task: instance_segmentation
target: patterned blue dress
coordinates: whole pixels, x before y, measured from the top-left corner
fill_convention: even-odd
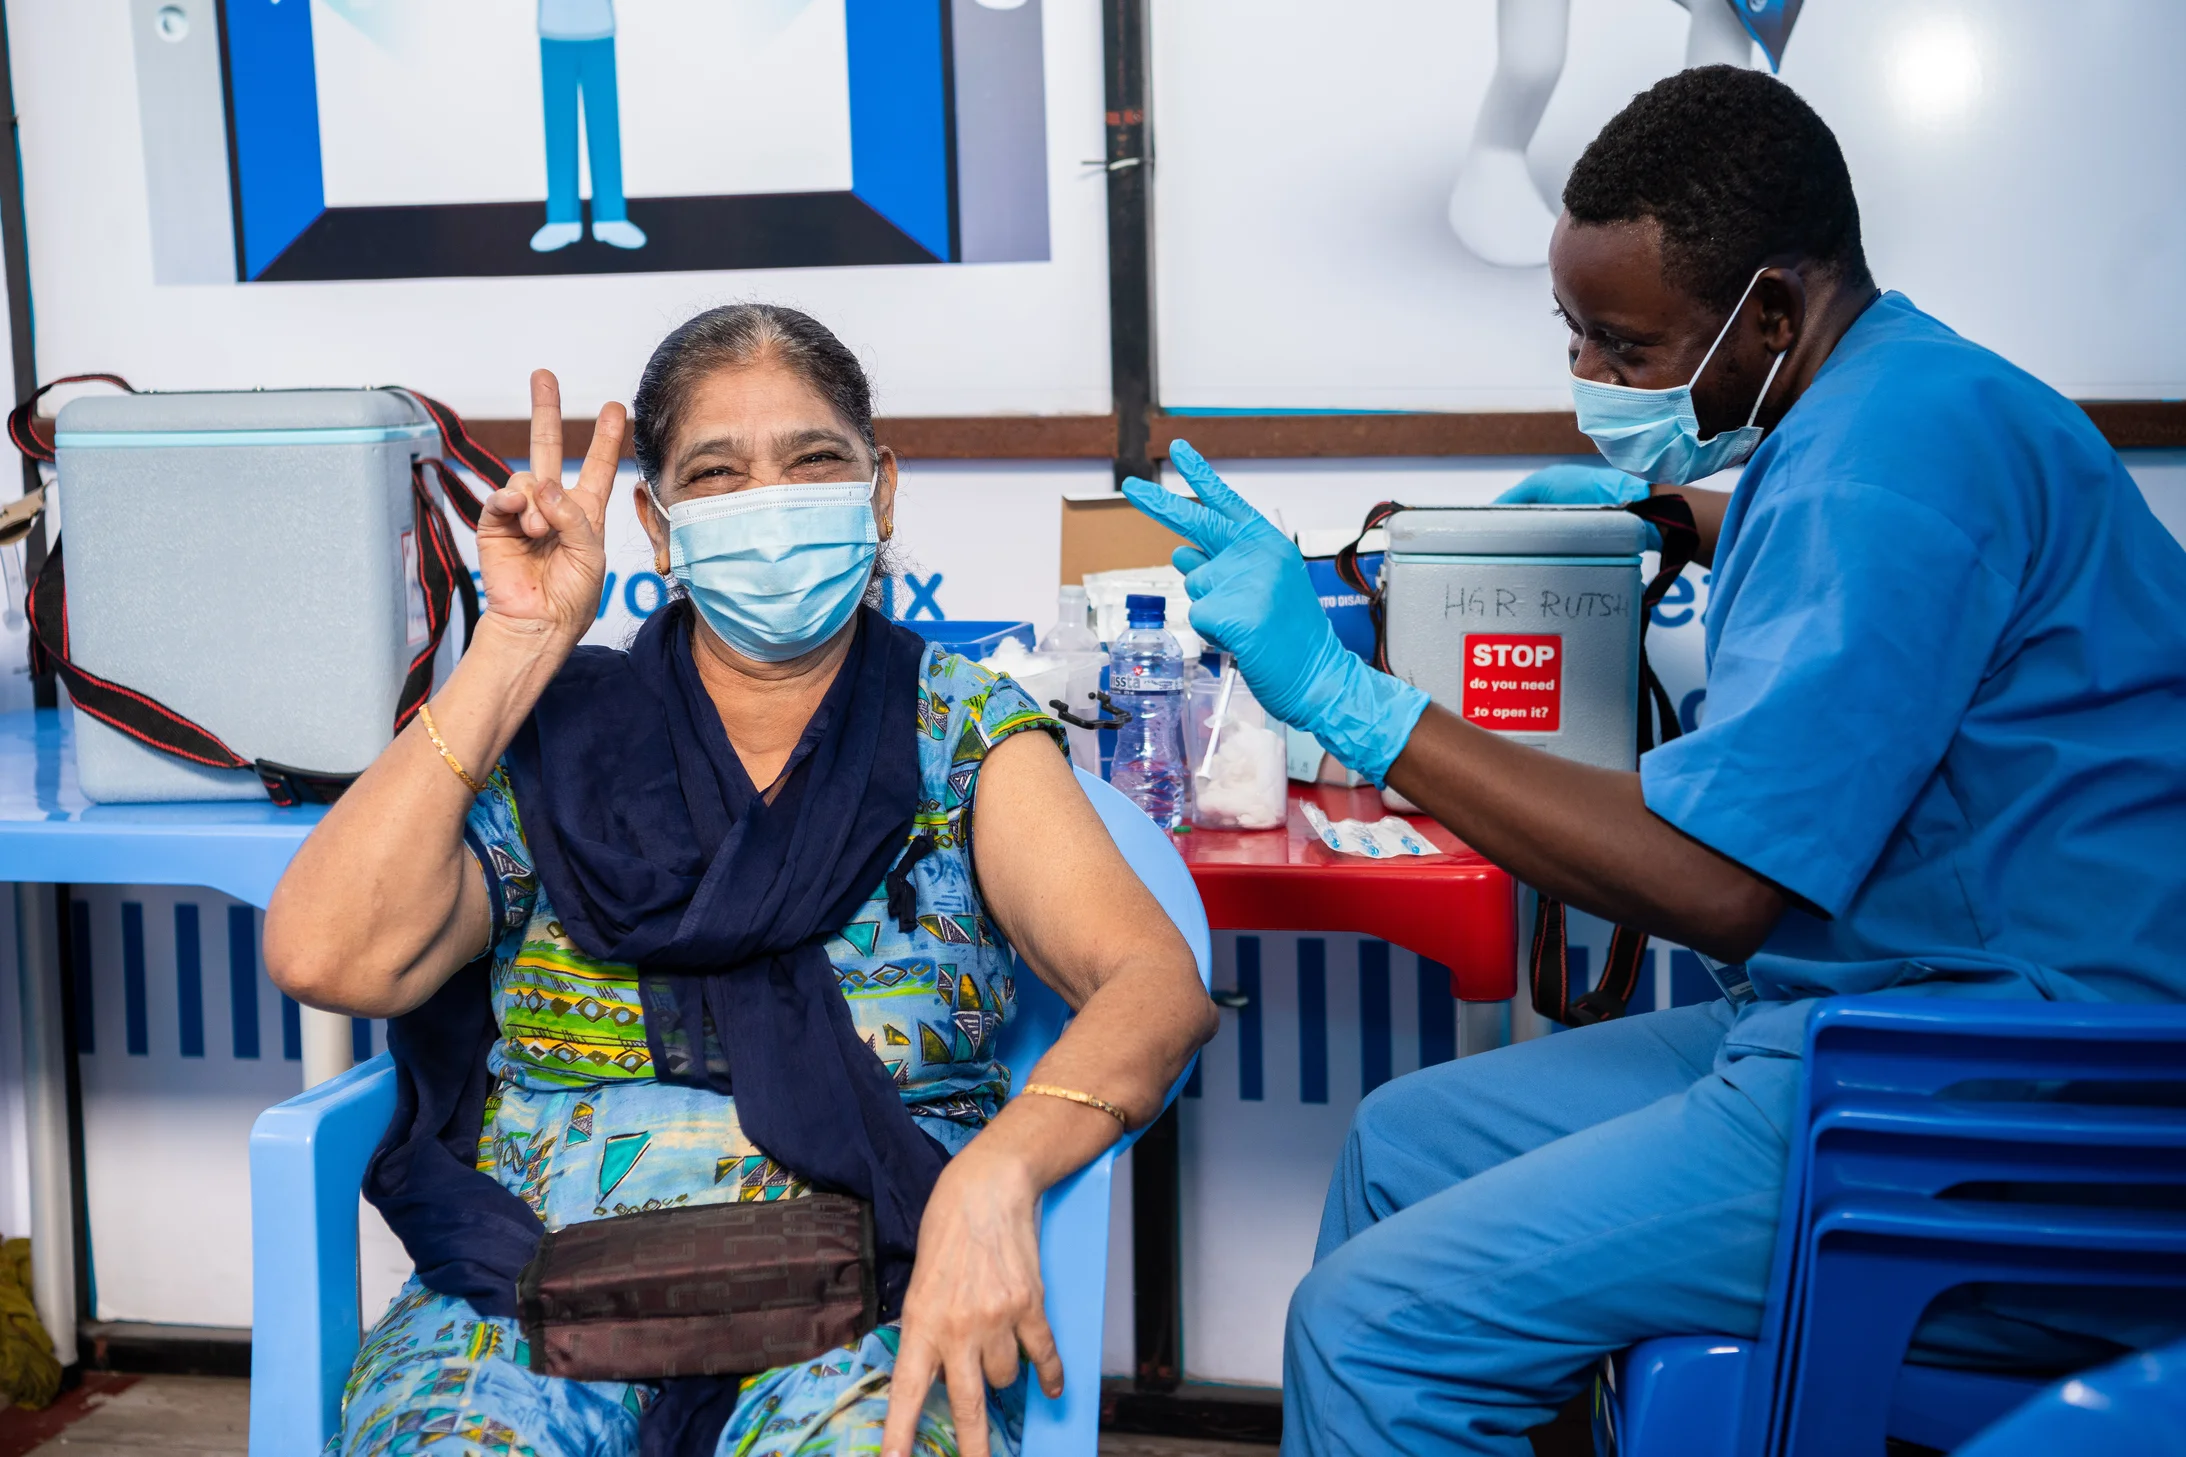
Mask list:
[[[495,1079],[479,1149],[479,1166],[529,1203],[550,1229],[616,1214],[696,1204],[800,1197],[807,1188],[744,1138],[731,1097],[654,1080],[633,967],[589,959],[570,942],[535,877],[505,770],[496,769],[469,814],[465,835],[483,866],[499,932],[492,964],[492,998],[501,1037],[488,1058]],[[915,866],[918,924],[907,933],[885,911],[884,887],[826,944],[854,1018],[922,1127],[953,1152],[963,1148],[1008,1097],[1011,1074],[994,1053],[1014,1006],[1013,953],[982,907],[973,881],[970,842],[978,768],[992,746],[1025,729],[1062,732],[1012,681],[930,647],[922,665],[917,718],[923,791],[912,834],[933,834],[937,847]],[[334,1450],[354,1456],[620,1457],[637,1452],[637,1421],[655,1393],[644,1384],[572,1381],[532,1374],[516,1323],[478,1317],[467,1304],[426,1290],[413,1279],[372,1329],[352,1370]],[[726,1457],[837,1457],[878,1452],[898,1333],[892,1324],[816,1360],[748,1378],[717,1452]],[[988,1399],[990,1437],[997,1457],[1015,1457],[1022,1423],[1023,1379]],[[958,1443],[943,1389],[937,1384],[920,1417],[918,1452],[953,1457]]]

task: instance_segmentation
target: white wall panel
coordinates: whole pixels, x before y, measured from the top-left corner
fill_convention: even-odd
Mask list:
[[[1547,269],[1493,267],[1460,244],[1444,215],[1496,55],[1496,0],[1376,0],[1336,7],[1305,0],[1156,0],[1153,10],[1159,380],[1169,406],[1458,410],[1569,409],[1563,329],[1551,317]],[[2167,0],[1932,0],[1834,0],[1805,7],[1782,71],[1840,136],[1859,198],[1876,277],[2074,397],[2176,397],[2186,392],[2186,339],[2154,322],[2186,313],[2186,160],[2159,140],[2186,132],[2186,99],[2173,74],[2186,46],[2186,9]],[[1571,0],[1568,58],[1526,160],[1536,186],[1552,200],[1584,146],[1631,95],[1682,65],[1687,14],[1669,0]]]
[[[95,1319],[240,1327],[251,1324],[249,1130],[259,1112],[301,1090],[301,1041],[293,1006],[266,979],[258,944],[262,913],[209,890],[168,887],[79,886],[72,899],[70,975],[76,996]],[[359,1022],[353,1044],[360,1055],[385,1050],[385,1024]]]

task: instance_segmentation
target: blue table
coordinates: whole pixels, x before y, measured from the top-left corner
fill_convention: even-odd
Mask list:
[[[41,710],[0,714],[0,881],[16,882],[24,1038],[24,1070],[32,1217],[34,1298],[64,1364],[76,1360],[78,1318],[67,1094],[67,1052],[62,1034],[59,930],[52,884],[202,885],[263,908],[295,851],[325,811],[321,805],[283,809],[266,802],[100,805],[87,802],[77,785],[70,712]],[[309,1086],[345,1070],[351,1060],[349,1018],[304,1009],[304,1083]]]
[[[0,714],[0,881],[55,883],[108,883],[206,886],[263,908],[289,860],[324,812],[324,806],[275,807],[269,801],[98,805],[86,801],[77,786],[70,715],[56,709]]]

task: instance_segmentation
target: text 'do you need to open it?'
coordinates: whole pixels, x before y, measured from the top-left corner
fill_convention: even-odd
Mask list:
[[[1551,733],[1560,731],[1563,640],[1560,634],[1468,634],[1464,639],[1465,678],[1462,699],[1462,718],[1479,727],[1506,732]]]

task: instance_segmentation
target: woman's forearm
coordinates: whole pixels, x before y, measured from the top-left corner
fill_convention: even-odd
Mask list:
[[[972,1145],[985,1158],[1003,1157],[1020,1169],[1036,1195],[1085,1165],[1126,1133],[1122,1123],[1102,1110],[1055,1097],[1022,1094],[1022,1083],[1035,1083],[1077,1091],[1118,1106],[1130,1119],[1130,1129],[1142,1128],[1160,1114],[1171,1087],[1215,1028],[1216,1013],[1188,967],[1181,978],[1170,967],[1114,975],[1087,1001],[1052,1048],[1023,1079],[1015,1096]]]
[[[483,947],[490,927],[483,883],[462,841],[462,824],[474,797],[432,744],[421,721],[413,721],[339,800],[305,842],[274,894],[265,923],[265,955],[269,973],[283,990],[309,1004],[360,1015],[391,1016],[416,1006]],[[431,700],[435,724],[450,752],[473,778],[483,781],[571,649],[564,636],[487,614],[450,679]]]

